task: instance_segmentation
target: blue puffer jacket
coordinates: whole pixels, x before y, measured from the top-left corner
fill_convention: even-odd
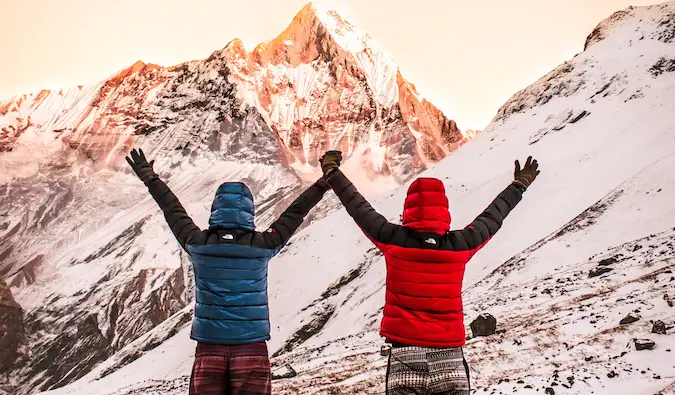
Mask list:
[[[187,250],[193,264],[195,277],[195,315],[192,326],[192,338],[201,342],[232,343],[248,343],[264,341],[270,339],[270,330],[267,289],[268,262],[279,250],[258,248],[234,243],[219,243],[202,245],[188,244]],[[254,206],[251,192],[242,184],[224,184],[218,190],[212,206],[209,230],[224,230],[230,232],[221,236],[225,241],[231,237],[233,242],[237,232],[249,232],[254,230]]]
[[[191,337],[199,342],[227,344],[243,344],[270,340],[270,328],[267,289],[268,262],[275,256],[297,229],[311,208],[319,202],[326,190],[325,183],[316,183],[299,196],[266,232],[255,232],[254,217],[254,204],[251,192],[243,183],[224,183],[218,188],[212,207],[208,230],[201,231],[189,217],[176,197],[161,180],[154,180],[148,187],[164,212],[167,221],[178,240],[188,253],[194,269],[196,287],[195,292],[195,311]]]

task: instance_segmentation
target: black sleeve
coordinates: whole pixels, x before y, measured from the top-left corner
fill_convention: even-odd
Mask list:
[[[358,191],[348,178],[339,170],[335,170],[328,181],[331,187],[339,198],[349,214],[357,224],[372,241],[382,244],[391,244],[396,234],[402,227],[398,225],[390,223],[385,217],[378,213]]]
[[[492,237],[494,236],[501,227],[504,220],[513,208],[519,203],[522,198],[523,191],[514,184],[510,184],[506,189],[502,191],[486,209],[470,224],[462,230],[449,232],[451,238],[461,239],[468,249],[473,250],[479,248]]]
[[[285,245],[302,223],[305,217],[313,207],[320,202],[327,189],[326,185],[321,182],[316,182],[295,199],[291,204],[270,227],[266,232],[261,233],[265,246],[271,249],[278,249]]]
[[[162,180],[157,179],[149,183],[148,189],[150,193],[164,213],[165,218],[168,224],[181,246],[185,249],[187,245],[200,237],[203,232],[197,227],[173,192],[169,188]]]

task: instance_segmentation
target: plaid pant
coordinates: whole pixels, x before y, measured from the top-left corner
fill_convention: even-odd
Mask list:
[[[386,379],[386,394],[391,395],[428,394],[461,395],[468,395],[470,391],[469,368],[464,358],[462,348],[448,348],[442,349],[411,346],[393,346],[389,355]]]
[[[190,380],[189,395],[271,395],[271,372],[267,346],[265,342],[248,344],[232,345],[205,343],[198,343],[196,348],[195,359]]]

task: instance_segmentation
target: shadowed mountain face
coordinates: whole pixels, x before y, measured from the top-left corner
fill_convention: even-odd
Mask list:
[[[23,311],[13,297],[8,286],[2,281],[0,281],[0,374],[5,373],[12,370],[15,366],[20,353],[19,350],[25,340],[25,329],[23,323]]]
[[[224,181],[245,181],[256,196],[258,227],[265,228],[309,182],[319,178],[318,160],[326,149],[341,149],[345,154],[345,169],[360,169],[357,183],[375,194],[397,186],[440,160],[474,136],[474,131],[462,132],[400,75],[396,62],[364,33],[334,12],[305,7],[279,37],[248,52],[237,39],[205,59],[167,68],[139,62],[97,85],[18,96],[0,104],[0,278],[6,281],[19,305],[12,304],[8,329],[27,346],[9,350],[16,362],[2,367],[10,373],[0,377],[0,387],[20,394],[62,386],[80,377],[157,326],[168,327],[166,334],[146,341],[140,351],[154,347],[190,320],[191,278],[188,261],[164,223],[164,219],[140,182],[129,170],[124,158],[132,147],[143,148],[149,158],[156,160],[155,171],[167,182],[199,225],[205,226],[214,191]],[[329,197],[308,219],[322,217],[337,206]],[[125,353],[127,364],[138,353]]]

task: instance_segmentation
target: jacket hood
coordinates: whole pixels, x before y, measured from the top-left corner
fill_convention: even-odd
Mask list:
[[[209,221],[209,229],[227,229],[246,230],[251,231],[255,230],[254,217],[255,219],[255,211],[253,197],[252,193],[246,185],[240,182],[226,182],[219,186],[212,204],[211,215]]]
[[[435,178],[418,178],[409,187],[405,201],[402,219],[403,225],[419,232],[429,233],[444,234],[450,229],[451,215],[450,217],[449,206],[443,182]]]

